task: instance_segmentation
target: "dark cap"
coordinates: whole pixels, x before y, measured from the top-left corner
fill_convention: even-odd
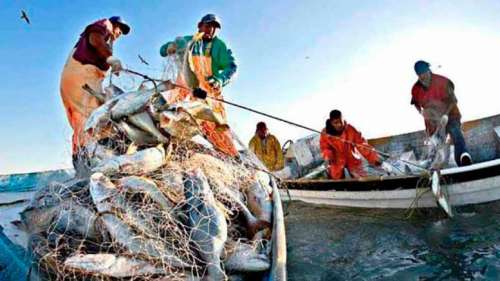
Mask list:
[[[266,123],[261,121],[262,122],[258,122],[256,126],[257,131],[258,130],[267,129]]]
[[[114,24],[118,25],[122,31],[123,34],[126,35],[130,32],[130,26],[119,16],[113,16],[109,18],[109,21]]]
[[[414,66],[414,69],[417,75],[421,75],[422,74],[429,71],[430,69],[430,65],[428,62],[421,60],[420,60],[416,62]]]
[[[331,120],[336,119],[338,119],[342,117],[342,114],[340,110],[335,109],[330,112],[329,116]]]
[[[204,16],[203,16],[198,24],[199,25],[203,23],[208,23],[206,24],[213,23],[217,28],[221,28],[221,25],[220,20],[216,15],[212,14],[208,14]]]

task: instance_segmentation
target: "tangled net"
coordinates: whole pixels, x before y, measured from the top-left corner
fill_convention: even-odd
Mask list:
[[[29,207],[21,213],[22,220],[31,235],[28,246],[34,261],[33,274],[52,280],[200,280],[255,280],[270,268],[270,245],[272,214],[271,187],[273,183],[256,158],[242,152],[239,157],[233,158],[218,151],[201,138],[197,127],[200,116],[191,109],[179,110],[181,105],[168,105],[162,96],[171,89],[155,87],[149,90],[143,88],[135,92],[108,94],[102,106],[96,109],[87,122],[86,129],[91,138],[77,161],[77,178],[61,183],[54,182],[36,192]],[[168,125],[162,126],[162,116],[168,116]]]

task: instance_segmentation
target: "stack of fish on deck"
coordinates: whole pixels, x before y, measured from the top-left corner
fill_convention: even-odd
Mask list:
[[[223,129],[228,129],[204,103],[167,104],[163,95],[171,89],[171,84],[165,82],[151,89],[125,93],[117,91],[108,91],[106,95],[101,95],[104,104],[95,110],[87,121],[85,130],[95,139],[86,146],[86,152],[89,157],[87,176],[79,177],[63,183],[53,183],[40,189],[34,197],[30,205],[22,214],[22,220],[31,235],[29,247],[42,279],[87,280],[255,280],[270,268],[272,205],[270,176],[253,168],[257,164],[248,157],[231,158],[215,150],[207,143],[193,141],[200,135],[199,122],[205,120],[215,122]]]

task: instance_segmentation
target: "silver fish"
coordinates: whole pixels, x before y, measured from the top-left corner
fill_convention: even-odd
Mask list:
[[[96,207],[98,212],[102,213],[107,212],[111,212],[113,208],[111,203],[111,199],[119,193],[115,185],[111,181],[111,180],[102,173],[93,173],[90,178],[90,194],[94,204]]]
[[[87,119],[84,127],[84,131],[93,133],[91,131],[101,128],[99,127],[104,127],[111,122],[111,110],[117,103],[119,99],[119,95],[123,94],[123,91],[114,85],[111,85],[105,88],[105,97],[102,98],[106,101],[102,105],[95,109],[93,111]]]
[[[93,172],[100,172],[109,175],[120,173],[127,174],[145,174],[156,170],[165,164],[166,161],[165,156],[165,151],[162,145],[159,146],[142,150],[129,155],[122,155],[109,158],[92,169]]]
[[[94,201],[94,204],[100,204],[98,209],[102,208],[102,210],[110,210],[114,207],[119,210],[123,211],[122,216],[128,223],[141,232],[151,236],[154,236],[155,231],[153,230],[153,226],[144,219],[140,215],[127,201],[123,194],[117,192],[116,187],[109,179],[100,173],[97,173],[91,176],[92,182],[91,196],[98,201]]]
[[[139,236],[128,226],[114,215],[107,213],[101,215],[101,218],[109,233],[113,240],[125,248],[131,253],[137,255],[149,257],[155,259],[160,260],[167,265],[174,267],[184,268],[193,266],[185,262],[174,254],[168,251],[166,245],[160,241],[155,239],[150,239]]]
[[[229,127],[226,121],[220,115],[216,113],[205,103],[194,101],[196,102],[185,102],[173,105],[176,106],[178,111],[182,111],[186,112],[191,115],[194,119],[212,122],[216,124],[218,128],[224,129],[228,129]]]
[[[50,184],[40,187],[31,200],[28,206],[20,214],[22,224],[19,226],[24,229],[25,229],[30,233],[36,233],[46,231],[51,225],[54,219],[59,213],[59,206],[66,204],[65,202],[69,200],[73,193],[78,192],[87,187],[89,180],[73,179],[63,182],[51,182]]]
[[[113,199],[113,203],[124,212],[121,215],[122,219],[129,225],[143,234],[151,238],[157,237],[158,233],[152,223],[153,219],[148,220],[137,210],[133,208],[132,204],[129,204],[124,197],[119,194]]]
[[[181,139],[189,139],[201,133],[198,125],[194,119],[188,114],[184,112],[164,111],[159,114],[160,126],[162,128],[165,130],[171,135]]]
[[[88,179],[80,179],[77,178],[62,182],[58,182],[54,181],[47,185],[39,187],[37,191],[34,195],[30,203],[29,207],[38,208],[46,208],[58,205],[67,198],[71,197],[72,194],[80,191],[83,189],[87,188],[89,181]]]
[[[126,200],[123,196],[118,190],[114,183],[112,183],[110,179],[101,173],[95,173],[91,176],[90,185],[90,194],[94,203],[96,207],[99,212],[111,212],[115,207],[119,209],[125,210],[127,208],[127,204]]]
[[[184,42],[183,46],[186,47],[177,49],[176,60],[177,67],[180,75],[182,75],[183,80],[186,81],[187,86],[191,88],[196,88],[199,84],[198,80],[191,68],[192,60],[192,48],[194,47],[193,40],[188,42]],[[176,42],[178,40],[185,40],[181,38],[176,38]]]
[[[108,231],[112,239],[133,254],[161,260],[167,264],[174,267],[191,267],[193,266],[183,261],[174,254],[167,250],[166,245],[160,241],[155,239],[150,239],[139,236],[125,223],[111,212],[117,207],[113,203],[113,199],[117,196],[118,192],[115,185],[106,176],[101,173],[96,173],[91,176],[90,187],[90,193],[93,201],[100,215],[101,220]]]
[[[21,219],[24,229],[26,229],[28,233],[38,233],[43,232],[50,228],[54,218],[56,217],[59,212],[59,206],[54,206],[46,208],[41,208],[29,207],[23,210],[20,214]]]
[[[174,206],[163,194],[159,189],[155,182],[151,180],[144,177],[134,176],[129,176],[119,179],[119,186],[126,190],[134,193],[139,192],[144,193],[150,198],[158,204],[165,211],[170,213]]]
[[[89,156],[89,160],[91,168],[96,166],[103,161],[112,157],[116,156],[117,154],[114,150],[108,147],[109,146],[102,145],[95,141],[92,141],[85,146],[85,148]]]
[[[185,189],[184,194],[186,199],[186,203],[188,219],[188,225],[190,228],[190,236],[198,251],[201,258],[206,265],[206,273],[205,277],[209,280],[225,280],[225,275],[220,265],[220,259],[224,244],[227,238],[227,223],[225,219],[224,214],[216,205],[216,201],[211,190],[206,177],[200,169],[196,169],[188,174],[184,184]]]
[[[59,211],[54,221],[52,228],[61,233],[66,233],[68,232],[76,234],[87,239],[97,240],[102,238],[98,225],[99,223],[98,218],[94,212],[87,208],[78,204],[72,200],[69,200],[62,204],[58,207]]]
[[[270,258],[265,254],[261,254],[256,251],[251,245],[239,242],[236,242],[236,244],[224,261],[225,269],[229,271],[246,272],[259,272],[268,270],[270,267]]]
[[[111,109],[111,118],[114,120],[118,120],[122,118],[139,112],[143,110],[148,104],[152,97],[160,92],[173,88],[171,81],[167,81],[158,85],[156,90],[154,88],[146,90],[129,92],[118,96],[118,101]]]
[[[440,184],[440,180],[439,175],[437,171],[433,171],[431,178],[431,189],[438,202],[438,205],[446,212],[449,217],[453,217],[453,213],[449,203],[442,190],[442,188]]]
[[[255,216],[261,220],[271,223],[272,221],[272,217],[273,203],[271,198],[270,189],[272,190],[266,180],[261,180],[266,178],[261,175],[257,175],[257,179],[254,184],[249,187],[246,191],[248,203],[249,208]]]
[[[114,120],[119,120],[124,117],[131,115],[143,110],[147,105],[147,104],[155,92],[151,90],[146,91],[139,91],[129,92],[124,94],[120,96],[118,101],[115,106],[111,107],[111,118]]]
[[[88,132],[93,133],[92,130],[97,130],[102,127],[105,127],[111,120],[111,115],[110,110],[118,101],[117,99],[113,99],[106,102],[102,105],[92,111],[92,112],[85,122],[84,131]]]
[[[109,100],[116,97],[121,95],[124,94],[124,91],[120,88],[115,85],[111,84],[104,88],[104,92],[106,100]]]
[[[132,115],[128,117],[128,121],[137,127],[149,133],[154,136],[157,140],[158,142],[163,143],[167,143],[168,139],[157,129],[151,117],[146,111]]]
[[[26,229],[28,233],[37,233],[55,230],[61,233],[71,232],[80,236],[95,240],[103,238],[97,228],[98,223],[95,213],[88,209],[78,204],[70,198],[68,198],[54,206],[37,208],[29,207],[22,211],[20,215],[21,216],[22,228]]]
[[[230,198],[231,202],[235,203],[238,209],[244,216],[247,223],[247,227],[248,237],[252,238],[259,230],[271,227],[270,221],[261,220],[255,217],[248,208],[241,200],[238,195],[232,190],[228,188],[220,188],[219,186],[218,190],[223,194]]]
[[[145,261],[139,259],[114,255],[112,254],[80,254],[66,258],[64,262],[64,266],[71,270],[78,270],[88,274],[100,274],[116,278],[121,278],[142,276],[146,275],[163,274],[165,273],[165,269],[160,266],[155,266]]]
[[[138,145],[153,145],[157,143],[157,139],[153,136],[152,135],[137,128],[131,125],[124,121],[120,121],[118,124],[118,128],[127,136],[129,140]]]

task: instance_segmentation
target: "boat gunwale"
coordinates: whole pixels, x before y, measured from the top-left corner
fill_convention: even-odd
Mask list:
[[[303,180],[299,179],[291,180],[283,180],[283,184],[289,189],[294,190],[336,191],[348,191],[352,192],[365,191],[384,191],[402,189],[414,189],[420,181],[425,180],[429,175],[427,172],[420,175],[404,176],[374,176],[357,179],[333,180],[329,179],[319,180]],[[442,181],[448,184],[466,182],[486,178],[500,176],[500,159],[496,159],[479,163],[464,167],[460,167],[445,169],[441,171]]]

